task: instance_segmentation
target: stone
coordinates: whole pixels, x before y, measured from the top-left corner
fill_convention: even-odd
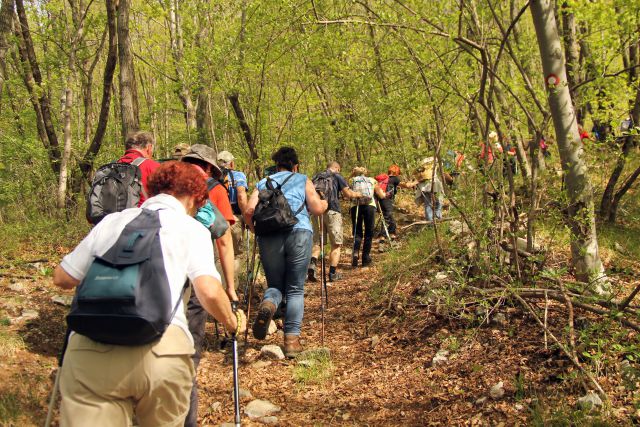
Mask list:
[[[484,397],[484,396],[480,398],[475,401],[476,405],[480,405],[484,404],[487,400],[487,397]]]
[[[497,313],[493,316],[492,321],[493,323],[502,326],[506,324],[507,322],[506,316],[502,313]]]
[[[13,283],[9,284],[9,289],[17,293],[23,293],[26,291],[26,287],[23,283],[17,282],[15,283]]]
[[[258,361],[250,365],[255,369],[259,369],[267,367],[271,365],[273,363],[269,361]]]
[[[31,320],[35,319],[39,317],[39,312],[36,310],[26,309],[22,311],[21,316],[22,320]]]
[[[55,303],[59,305],[70,307],[73,299],[74,298],[70,295],[58,295],[51,298],[51,300]]]
[[[437,272],[435,276],[435,281],[438,282],[446,280],[448,277],[447,273],[443,272]]]
[[[240,388],[239,391],[239,395],[240,399],[249,398],[253,398],[252,394],[249,390],[242,388]]]
[[[265,416],[267,417],[262,417],[257,419],[256,421],[257,421],[260,423],[268,425],[277,425],[278,423],[278,418],[274,416]]]
[[[261,356],[269,359],[282,360],[286,358],[281,348],[277,345],[266,345],[261,348]]]
[[[624,253],[625,251],[624,247],[620,244],[617,242],[615,242],[614,245],[615,250],[619,252]]]
[[[375,335],[371,337],[371,346],[374,347],[380,342],[380,337],[377,335]]]
[[[247,416],[252,419],[256,419],[269,416],[280,411],[281,409],[280,407],[266,400],[257,399],[252,401],[245,407],[244,411]]]
[[[515,404],[514,408],[518,411],[522,411],[524,408],[524,406],[523,405],[518,403],[519,404]]]
[[[580,397],[577,401],[579,407],[584,410],[589,410],[597,408],[602,407],[603,403],[600,397],[594,391],[590,391],[584,396]]]
[[[492,399],[497,400],[503,397],[505,393],[504,386],[503,382],[501,381],[499,382],[490,388],[489,394]]]
[[[461,235],[461,234],[469,232],[469,229],[466,223],[464,223],[458,220],[451,220],[449,223],[449,231],[455,236]]]
[[[448,350],[440,349],[433,358],[432,361],[432,366],[438,366],[438,365],[446,363],[448,360],[449,351]]]
[[[308,367],[307,368],[315,366],[318,363],[314,360],[313,359],[309,360],[299,360],[297,363],[297,365],[304,367]]]
[[[268,328],[267,335],[271,335],[277,332],[278,328],[276,324],[273,320],[271,320]]]
[[[211,404],[209,408],[211,412],[219,412],[222,406],[222,403],[218,401],[217,401],[212,404]]]
[[[222,427],[236,427],[235,423],[229,422],[225,422],[227,423],[223,423],[219,426]]]

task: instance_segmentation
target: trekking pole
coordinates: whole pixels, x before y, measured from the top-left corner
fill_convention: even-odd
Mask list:
[[[320,236],[321,254],[320,252],[321,260],[321,281],[320,285],[321,297],[321,344],[324,348],[325,322],[325,304],[326,286],[325,267],[324,228],[324,214],[320,214]]]
[[[253,251],[251,255],[251,266],[249,270],[248,270],[246,287],[248,287],[248,292],[245,292],[245,298],[247,309],[247,319],[249,319],[250,313],[252,296],[253,292],[253,274],[255,262],[256,254],[257,238],[258,237],[254,236],[253,247]],[[248,336],[248,328],[246,328],[244,338],[246,343]],[[247,253],[247,258],[249,255]],[[247,263],[249,262],[247,259]]]
[[[67,346],[71,331],[68,327],[67,329],[60,355],[58,359],[58,367],[55,378],[52,392],[48,407],[47,415],[45,423],[45,427],[49,427],[50,426],[53,414],[53,410],[57,396],[58,391],[62,365]]]
[[[248,290],[250,279],[250,270],[253,268],[250,264],[250,241],[249,243],[250,236],[249,229],[245,228],[246,253],[246,278],[244,290],[244,296],[243,294],[245,305],[247,305],[248,301]],[[255,253],[255,247],[254,249],[254,255]]]
[[[354,257],[359,258],[359,255],[357,250],[356,249],[356,244],[357,238],[356,240],[357,229],[359,210],[359,204],[360,203],[356,202],[355,211],[355,217],[352,225],[353,227],[353,240],[354,238],[352,253],[352,261]]]
[[[238,367],[238,350],[236,333],[231,333],[232,343],[233,376],[234,396],[234,422],[236,427],[238,427],[241,425],[240,414],[240,403],[239,390]],[[236,313],[238,309],[238,301],[234,301],[231,303],[233,312]]]
[[[382,211],[381,204],[379,200],[376,201],[377,207],[380,213],[380,219],[382,223],[385,234],[386,237],[390,244],[391,245],[392,245],[390,235],[388,231],[388,228],[385,221],[383,212]]]

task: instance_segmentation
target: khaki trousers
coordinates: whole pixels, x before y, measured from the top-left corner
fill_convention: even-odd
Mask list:
[[[61,426],[131,426],[134,411],[139,426],[182,426],[188,410],[193,378],[195,374],[191,358],[194,348],[186,333],[178,327],[171,324],[160,340],[154,343],[135,347],[101,344],[79,334],[72,334],[64,358],[60,379],[61,403]]]

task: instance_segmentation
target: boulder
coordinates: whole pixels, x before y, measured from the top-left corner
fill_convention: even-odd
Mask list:
[[[268,359],[282,360],[286,358],[281,348],[277,345],[266,345],[261,348],[261,356]]]
[[[252,401],[245,407],[244,411],[247,416],[252,419],[256,419],[266,417],[271,415],[280,411],[281,409],[280,407],[266,400],[257,399]]]

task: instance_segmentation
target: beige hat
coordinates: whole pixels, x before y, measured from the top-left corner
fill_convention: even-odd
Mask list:
[[[218,153],[217,159],[219,164],[223,164],[226,165],[230,163],[235,160],[235,157],[228,151],[220,151],[222,152]]]
[[[352,169],[352,171],[351,176],[354,177],[362,175],[367,175],[367,170],[365,167],[359,166],[357,166]]]
[[[174,149],[172,156],[173,159],[178,160],[180,159],[188,153],[190,149],[189,145],[185,143],[180,143],[175,146]]]
[[[488,135],[488,137],[489,141],[493,142],[498,140],[498,135],[495,131],[491,131]]]
[[[184,155],[183,159],[191,158],[201,160],[211,164],[218,173],[221,173],[221,171],[215,160],[215,151],[210,147],[206,145],[200,144],[195,144],[190,147],[188,154]]]

